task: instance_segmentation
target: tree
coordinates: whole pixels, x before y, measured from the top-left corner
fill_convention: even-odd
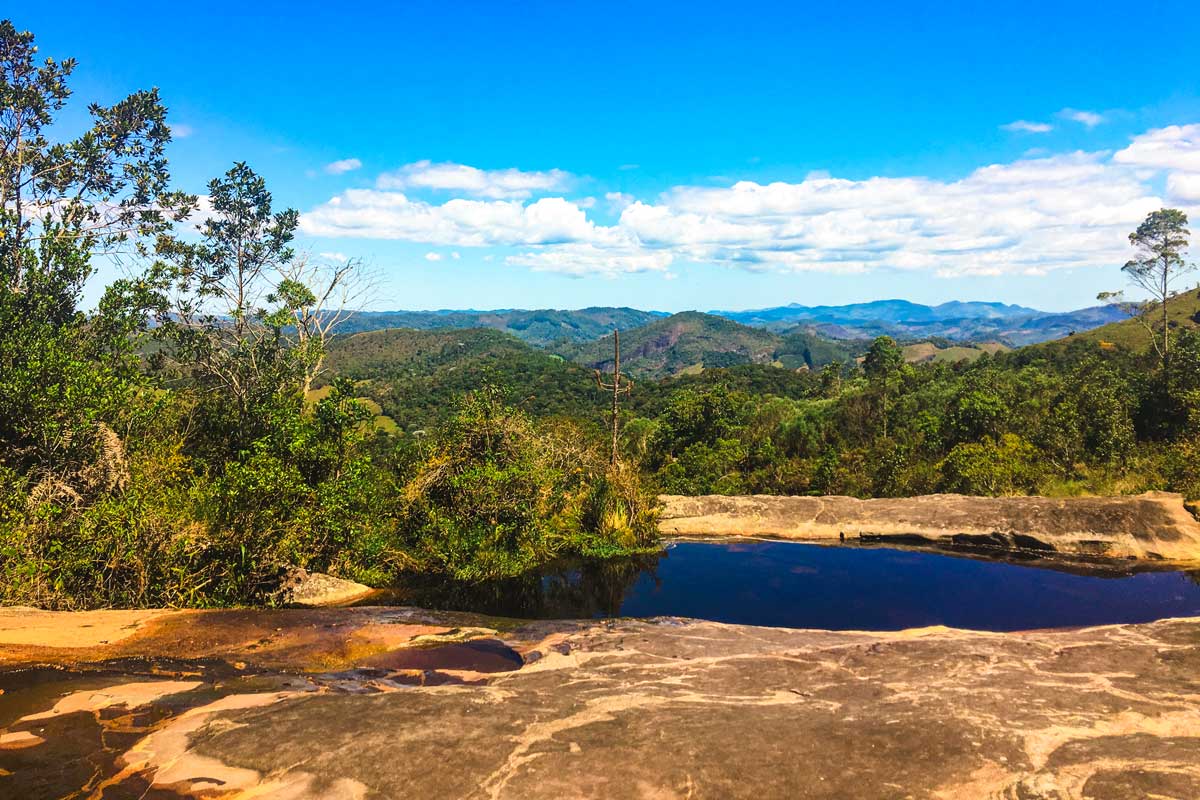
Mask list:
[[[198,389],[231,404],[238,417],[246,415],[255,403],[281,392],[297,392],[309,386],[320,368],[326,346],[336,326],[346,318],[358,261],[329,268],[296,257],[290,245],[298,224],[298,212],[291,208],[276,212],[264,179],[241,161],[208,185],[211,211],[199,227],[199,242],[180,235],[160,237],[152,281],[161,289],[158,336],[171,347],[163,355]]]
[[[888,435],[888,406],[890,385],[899,373],[904,364],[903,351],[890,336],[881,336],[874,340],[864,358],[863,369],[880,400],[880,415],[882,422],[882,434],[885,439]]]
[[[1128,239],[1138,255],[1121,267],[1132,283],[1149,294],[1154,300],[1140,303],[1123,303],[1121,293],[1100,293],[1098,300],[1119,300],[1145,328],[1150,335],[1152,345],[1162,364],[1164,375],[1169,375],[1170,361],[1170,341],[1169,304],[1174,293],[1172,286],[1179,277],[1195,269],[1195,265],[1187,263],[1184,258],[1189,236],[1187,215],[1181,210],[1164,208],[1149,214]],[[1157,308],[1159,320],[1151,321],[1151,315]]]
[[[303,390],[307,395],[313,383],[324,371],[324,360],[330,344],[342,324],[374,295],[376,287],[375,276],[366,270],[362,261],[354,258],[338,261],[313,259],[309,254],[302,254],[290,262],[279,266],[280,280],[274,293],[290,311],[297,346],[309,355],[304,364]]]
[[[614,330],[614,364],[611,382],[606,383],[601,372],[596,369],[594,377],[598,389],[611,392],[611,431],[610,464],[614,468],[618,465],[619,453],[619,404],[621,395],[632,393],[633,381],[621,373],[620,348],[619,330]]]
[[[161,290],[156,335],[166,346],[157,355],[157,367],[173,366],[191,389],[198,390],[211,411],[226,409],[227,427],[232,438],[227,443],[235,452],[263,433],[264,409],[289,386],[300,387],[300,354],[286,349],[282,331],[288,320],[288,303],[308,300],[299,287],[286,287],[282,307],[268,311],[264,304],[276,301],[274,274],[293,257],[290,243],[298,223],[298,213],[291,209],[275,213],[265,181],[244,163],[236,163],[226,174],[207,185],[211,209],[199,228],[199,241],[176,235],[161,237],[156,250],[160,258],[151,269],[151,281]]]
[[[54,140],[55,125],[72,94],[68,84],[75,60],[38,60],[34,36],[0,20],[0,468],[9,468],[52,493],[76,503],[88,487],[109,488],[121,483],[112,476],[96,482],[94,467],[121,455],[122,446],[112,427],[125,408],[138,369],[131,336],[143,327],[148,296],[144,282],[124,279],[111,286],[95,312],[80,311],[79,300],[97,255],[114,260],[145,250],[148,240],[188,214],[195,199],[170,190],[165,150],[171,134],[156,90],[135,92],[113,106],[89,105],[91,123],[76,139]]]

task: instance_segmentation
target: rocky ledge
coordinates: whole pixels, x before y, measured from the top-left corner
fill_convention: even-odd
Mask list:
[[[1033,497],[980,497],[948,494],[889,499],[864,500],[840,496],[810,497],[768,496],[662,496],[661,532],[667,535],[706,536],[761,536],[800,540],[837,540],[847,538],[964,550],[1031,553],[1051,555],[1200,562],[1200,522],[1185,507],[1181,494],[1151,492],[1135,496],[1055,498]]]
[[[357,608],[195,612],[95,612],[86,616],[0,610],[0,797],[187,798],[670,798],[1069,798],[1200,798],[1200,618],[1070,631],[989,634],[935,628],[887,634],[770,629],[668,619],[522,625],[411,609]]]

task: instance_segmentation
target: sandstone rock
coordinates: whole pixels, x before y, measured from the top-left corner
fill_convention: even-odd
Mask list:
[[[799,631],[680,620],[539,622],[501,633],[469,656],[495,655],[482,671],[463,665],[462,645],[420,649],[421,667],[375,660],[372,666],[335,672],[311,664],[310,636],[334,637],[329,650],[353,654],[371,629],[406,629],[412,642],[417,624],[458,628],[466,618],[410,609],[356,608],[188,611],[150,621],[134,639],[96,649],[94,664],[0,670],[0,798],[82,796],[101,784],[107,797],[286,797],[295,800],[391,797],[538,798],[823,798],[1121,800],[1142,797],[1200,798],[1200,619],[1011,634],[926,629],[886,633]],[[236,641],[254,677],[232,680],[223,661]],[[253,648],[252,628],[305,647]],[[143,658],[111,659],[135,645]]]
[[[286,605],[294,605],[308,607],[324,607],[344,605],[366,598],[376,590],[359,583],[334,577],[323,573],[309,572],[301,568],[292,568],[285,573],[280,586],[280,599]]]
[[[801,540],[835,540],[846,537],[947,547],[1115,558],[1160,559],[1188,562],[1200,561],[1200,522],[1185,509],[1181,494],[1151,492],[1136,496],[1055,498],[1033,497],[978,497],[946,494],[905,498],[860,500],[852,497],[722,496],[664,496],[659,530],[666,535],[711,536],[762,536]]]

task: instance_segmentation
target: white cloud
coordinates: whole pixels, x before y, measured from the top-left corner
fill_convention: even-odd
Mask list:
[[[1028,120],[1016,120],[1016,121],[999,126],[1004,130],[1012,132],[1037,133],[1045,133],[1053,130],[1053,126],[1047,123],[1027,121]]]
[[[1200,173],[1173,173],[1167,179],[1167,193],[1174,202],[1184,204],[1193,204],[1200,205]]]
[[[438,262],[442,260],[443,256],[439,253],[430,251],[424,254],[424,259],[431,262]]]
[[[523,252],[506,258],[505,263],[529,267],[535,271],[552,272],[579,277],[596,274],[613,277],[623,273],[665,272],[674,260],[673,254],[667,251],[642,251],[632,244],[622,247],[605,247],[584,243]]]
[[[619,192],[607,192],[605,196],[609,209],[614,212],[620,212],[637,200],[630,194]]]
[[[1105,121],[1104,115],[1096,112],[1069,108],[1064,108],[1057,114],[1062,118],[1079,123],[1085,126],[1089,129],[1095,127]]]
[[[590,240],[600,235],[581,208],[562,198],[543,198],[527,205],[517,201],[451,199],[440,205],[409,199],[404,193],[364,189],[350,189],[301,217],[301,227],[307,234],[323,236],[343,236],[401,240],[459,246],[550,244]]]
[[[362,168],[362,162],[357,158],[347,158],[328,163],[323,169],[326,174],[335,175],[339,175]]]
[[[472,196],[493,199],[526,199],[535,194],[567,189],[571,177],[569,173],[559,170],[525,172],[517,169],[485,170],[462,164],[448,163],[435,163],[425,160],[410,164],[380,176],[376,183],[378,189],[422,189],[460,192]]]
[[[349,258],[347,255],[341,252],[320,252],[319,256],[328,260],[343,263],[347,262]]]
[[[1127,234],[1150,211],[1170,202],[1200,205],[1200,124],[1148,131],[1119,152],[1073,152],[983,166],[954,181],[917,177],[877,177],[854,181],[816,172],[798,183],[739,181],[723,186],[677,186],[654,199],[639,199],[613,191],[604,197],[619,219],[609,226],[596,223],[578,203],[559,196],[535,200],[455,198],[436,203],[381,189],[349,189],[302,216],[302,228],[312,235],[405,240],[441,247],[516,248],[502,257],[507,264],[571,275],[612,275],[650,271],[679,274],[688,263],[708,263],[748,270],[815,271],[856,274],[884,268],[947,277],[970,275],[1036,275],[1059,269],[1114,266],[1128,258]]]
[[[169,126],[171,132],[172,138],[177,139],[187,138],[193,135],[195,131],[192,126],[182,123],[174,123]]]
[[[1200,124],[1170,126],[1152,130],[1134,138],[1131,144],[1114,155],[1113,160],[1119,163],[1159,169],[1178,170],[1190,172],[1200,172]]]

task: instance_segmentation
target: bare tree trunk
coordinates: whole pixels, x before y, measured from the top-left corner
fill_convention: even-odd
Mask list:
[[[614,467],[618,465],[619,441],[619,400],[621,395],[630,393],[633,383],[627,378],[623,379],[620,369],[620,352],[619,331],[614,330],[614,364],[613,379],[611,384],[605,383],[601,372],[596,369],[595,378],[598,388],[602,390],[612,390],[612,405],[610,465]]]
[[[1164,266],[1162,272],[1163,276],[1162,281],[1162,310],[1163,332],[1163,361],[1164,377],[1168,384],[1170,380],[1169,367],[1170,354],[1169,347],[1169,326],[1168,303],[1169,288],[1168,283],[1169,265],[1164,258]]]
[[[614,331],[614,373],[612,407],[612,439],[610,464],[615,467],[618,459],[618,437],[619,415],[618,417],[620,386],[620,352],[619,331]]]

